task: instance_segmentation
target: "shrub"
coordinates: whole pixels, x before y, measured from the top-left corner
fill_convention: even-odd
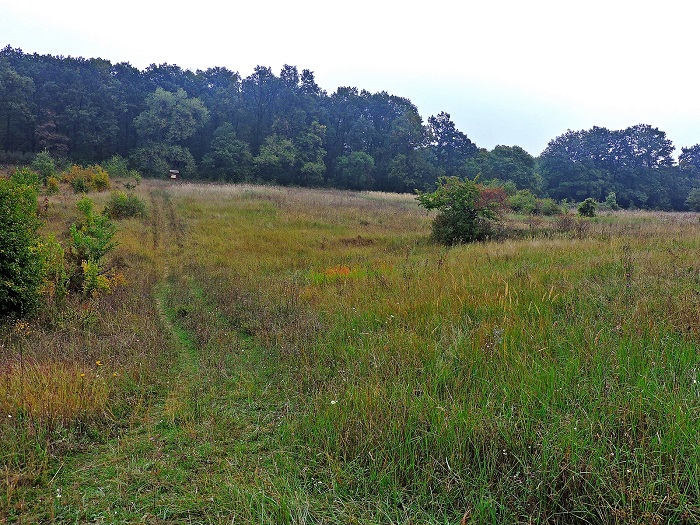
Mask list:
[[[439,212],[432,224],[432,236],[435,241],[449,245],[484,240],[492,235],[494,225],[500,218],[500,214],[506,199],[506,193],[500,188],[484,188],[472,180],[455,177],[441,177],[438,181],[438,188],[433,193],[419,193],[417,198],[420,205],[429,210],[435,209]]]
[[[97,192],[104,191],[110,188],[110,182],[108,173],[99,166],[93,167],[92,186]]]
[[[110,177],[128,177],[129,174],[128,163],[127,159],[124,158],[119,155],[113,155],[107,162],[103,163],[103,169],[108,173]]]
[[[110,184],[109,174],[100,166],[95,165],[85,168],[77,165],[73,165],[68,172],[64,174],[63,179],[71,184],[75,193],[87,193],[93,190],[98,191],[103,191],[109,188]]]
[[[42,261],[38,252],[39,238],[38,231],[40,224],[37,214],[37,198],[38,194],[36,185],[18,182],[25,175],[21,175],[8,180],[0,179],[0,317],[24,316],[34,312],[39,305],[40,289],[42,282]]]
[[[68,276],[65,266],[65,251],[52,235],[41,240],[38,249],[43,265],[42,284],[40,292],[45,299],[47,303],[56,303],[62,300],[68,294]]]
[[[598,204],[594,199],[589,197],[582,202],[578,207],[578,214],[583,217],[595,217],[597,212]]]
[[[39,183],[39,175],[33,171],[25,167],[16,169],[10,177],[11,181],[18,185],[23,185],[28,186],[37,187]]]
[[[618,205],[615,192],[610,192],[606,197],[604,204],[605,207],[611,210],[619,210],[620,206]]]
[[[550,198],[546,198],[539,201],[539,206],[541,214],[547,216],[551,216],[560,215],[562,212],[562,208],[554,199]]]
[[[121,219],[135,217],[142,217],[146,215],[146,204],[141,198],[134,194],[127,194],[121,191],[111,193],[109,201],[104,213],[113,219]]]
[[[38,173],[43,184],[46,184],[49,177],[54,177],[56,173],[56,168],[54,160],[48,151],[46,149],[41,152],[37,153],[31,164],[31,168]]]
[[[48,194],[52,195],[57,193],[60,191],[59,186],[59,182],[58,180],[55,176],[51,176],[47,178],[46,183],[46,190]]]
[[[85,197],[76,203],[83,216],[80,221],[71,225],[70,230],[71,243],[69,255],[71,264],[69,285],[72,290],[79,290],[94,295],[105,289],[104,285],[109,282],[102,267],[102,259],[118,245],[113,239],[116,232],[116,227],[105,214],[95,214],[93,201]]]
[[[94,204],[89,198],[85,197],[76,203],[83,216],[82,220],[77,223],[73,223],[70,228],[70,234],[72,242],[71,249],[71,254],[74,260],[79,264],[83,261],[91,261],[99,264],[104,256],[118,244],[112,240],[116,232],[116,227],[106,215],[94,213]]]
[[[539,212],[539,205],[538,200],[534,194],[529,190],[521,190],[509,197],[508,202],[510,208],[517,213],[528,214],[535,214]]]
[[[102,274],[99,266],[96,262],[83,260],[81,264],[83,281],[83,286],[82,290],[84,294],[96,296],[103,292],[110,293],[110,283],[108,278]]]

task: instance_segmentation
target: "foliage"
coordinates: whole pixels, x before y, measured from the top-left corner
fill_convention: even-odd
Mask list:
[[[180,145],[194,134],[209,119],[209,111],[198,98],[189,98],[185,90],[179,87],[174,93],[159,87],[145,99],[146,108],[134,121],[134,125],[139,136],[148,143],[155,144]]]
[[[72,165],[68,172],[63,174],[62,179],[71,185],[75,193],[88,193],[92,191],[100,192],[109,189],[111,185],[109,175],[101,166],[97,165],[86,167],[76,165]]]
[[[85,196],[76,204],[82,214],[82,218],[71,225],[70,230],[71,245],[69,254],[72,265],[70,277],[70,287],[75,290],[82,289],[88,292],[102,289],[102,284],[106,281],[98,279],[95,275],[103,275],[105,271],[102,265],[104,257],[116,247],[118,243],[113,240],[117,228],[107,215],[94,213],[94,202]],[[86,286],[85,279],[90,279]]]
[[[39,177],[37,173],[28,168],[24,167],[15,169],[10,178],[11,181],[18,185],[22,185],[26,186],[37,187],[39,183]]]
[[[66,270],[65,251],[53,235],[41,238],[37,252],[43,264],[42,281],[40,292],[47,304],[60,304],[68,294],[69,276]]]
[[[56,194],[60,192],[59,182],[58,178],[54,176],[46,178],[46,192],[50,195]]]
[[[481,175],[484,179],[496,179],[507,182],[512,182],[518,189],[529,190],[534,194],[540,192],[542,182],[541,178],[535,171],[535,159],[521,147],[497,145],[493,150],[482,156],[479,160],[479,167]]]
[[[82,292],[87,295],[96,296],[102,293],[109,293],[111,290],[109,278],[103,274],[99,265],[93,261],[84,260],[81,262],[82,276]]]
[[[130,160],[139,172],[149,176],[164,178],[168,176],[170,169],[176,169],[180,171],[180,175],[184,177],[192,177],[196,175],[197,171],[195,161],[189,149],[176,145],[171,146],[162,144],[157,144],[150,147],[139,148],[132,153]]]
[[[598,204],[595,200],[591,198],[586,198],[578,207],[578,214],[583,217],[595,217],[597,212]]]
[[[688,208],[693,211],[700,211],[700,188],[693,188],[690,192],[687,199],[686,199],[685,203]]]
[[[37,215],[37,187],[33,184],[22,183],[31,172],[27,170],[18,170],[12,180],[0,179],[0,318],[11,316],[25,316],[34,312],[39,304],[42,281],[42,261],[38,251],[40,240],[38,232],[40,225]]]
[[[202,170],[206,177],[212,179],[217,179],[229,182],[240,182],[249,180],[252,172],[253,160],[248,144],[237,139],[233,126],[227,123],[217,129],[211,144],[211,151],[204,156],[202,163]]]
[[[518,213],[529,214],[535,214],[539,213],[539,202],[535,195],[529,190],[521,190],[508,198],[508,206],[514,211]]]
[[[116,227],[106,215],[94,213],[94,202],[85,196],[76,204],[83,216],[79,221],[71,225],[70,232],[72,241],[71,254],[77,261],[90,261],[99,263],[107,253],[118,245],[112,240],[116,232]]]
[[[611,210],[618,210],[621,208],[620,207],[617,202],[616,194],[614,192],[610,192],[606,197],[604,203],[603,203],[605,207]]]
[[[596,126],[589,130],[569,131],[551,141],[539,158],[539,169],[544,179],[546,189],[552,197],[559,199],[569,198],[579,200],[589,197],[601,201],[611,192],[616,192],[618,203],[625,207],[666,207],[672,201],[677,201],[679,193],[687,195],[687,189],[666,183],[675,171],[672,155],[674,146],[663,131],[648,125],[637,125],[621,130],[613,131]]]
[[[24,75],[17,71],[0,56],[0,123],[0,147],[6,151],[26,151],[26,131],[32,127],[35,110],[35,82],[31,77]]]
[[[506,197],[505,193],[497,188],[486,188],[478,185],[475,181],[468,179],[463,180],[456,177],[441,177],[438,182],[438,188],[432,193],[419,193],[417,199],[420,205],[428,210],[437,210],[438,214],[433,221],[432,237],[435,241],[449,245],[485,240],[493,234],[493,227],[500,217],[500,212]]]
[[[541,214],[545,216],[549,216],[558,215],[562,213],[562,206],[557,203],[554,199],[550,198],[539,199],[539,209]]]
[[[451,176],[460,175],[467,159],[477,154],[477,147],[465,134],[457,129],[449,114],[444,111],[435,116],[428,117],[428,129],[431,152],[436,161],[436,167],[446,175]]]
[[[501,180],[539,196],[580,201],[590,197],[602,202],[610,192],[615,192],[619,206],[625,207],[683,210],[691,188],[700,186],[700,146],[683,147],[676,166],[673,157],[674,146],[663,131],[644,123],[616,131],[600,127],[566,133],[552,140],[538,160],[518,146],[498,145],[490,151],[478,148],[444,111],[424,120],[411,100],[382,91],[374,93],[346,85],[329,94],[317,85],[312,71],[285,64],[277,74],[270,67],[258,66],[246,77],[222,67],[192,72],[173,64],[151,65],[142,71],[126,63],[111,63],[106,60],[31,54],[6,46],[0,53],[0,161],[22,164],[39,158],[59,164],[65,160],[82,165],[102,164],[109,175],[132,178],[124,159],[146,176],[166,177],[169,169],[178,169],[186,179],[199,178],[237,182],[252,181],[401,192],[433,190],[440,175]],[[74,185],[77,192],[90,191],[89,181],[77,179]],[[41,168],[42,182],[48,178]]]
[[[361,152],[352,152],[342,156],[337,161],[337,170],[338,176],[337,181],[340,187],[355,190],[360,190],[372,186],[372,173],[375,168],[374,160],[368,153],[359,151]]]
[[[113,155],[109,160],[102,164],[102,168],[107,172],[110,177],[115,178],[130,178],[135,180],[137,184],[140,182],[141,178],[138,172],[128,167],[128,160],[120,155]]]
[[[120,219],[136,217],[145,217],[147,210],[145,201],[134,193],[126,193],[121,191],[111,192],[110,197],[104,212],[110,219]]]
[[[55,177],[56,173],[56,167],[55,162],[49,151],[45,149],[37,153],[31,164],[31,168],[38,173],[43,184],[47,184],[48,179],[51,177]]]

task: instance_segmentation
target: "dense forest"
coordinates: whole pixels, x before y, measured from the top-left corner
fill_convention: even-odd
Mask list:
[[[101,163],[117,154],[128,159],[131,166],[146,175],[163,176],[169,168],[179,169],[185,178],[234,182],[247,181],[403,192],[432,188],[440,176],[453,175],[509,183],[511,187],[560,200],[604,199],[613,192],[621,206],[683,210],[691,190],[700,187],[700,145],[682,148],[677,162],[673,156],[675,148],[664,132],[649,125],[636,125],[621,131],[602,128],[568,132],[552,140],[537,159],[518,146],[497,146],[491,151],[478,147],[454,124],[446,111],[423,120],[411,100],[383,92],[373,93],[353,87],[340,87],[330,95],[316,84],[313,71],[285,65],[277,76],[270,68],[259,66],[247,78],[225,68],[190,71],[170,64],[152,65],[142,71],[126,63],[113,64],[107,60],[30,54],[8,46],[0,51],[0,163],[26,163],[38,152],[46,150],[54,156],[82,164]]]

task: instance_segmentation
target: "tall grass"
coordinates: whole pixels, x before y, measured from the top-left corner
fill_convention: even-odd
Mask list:
[[[34,327],[31,335],[7,334],[5,348],[24,348],[38,375],[74,380],[82,373],[97,374],[96,359],[124,373],[104,381],[104,397],[93,394],[96,436],[105,473],[93,481],[80,474],[80,466],[98,461],[91,452],[74,453],[70,468],[57,472],[54,448],[32,457],[45,493],[79,482],[84,493],[110,486],[109,496],[93,498],[65,492],[60,504],[33,514],[67,520],[115,509],[118,521],[186,522],[311,523],[692,523],[700,521],[698,342],[700,327],[700,225],[695,214],[615,213],[565,229],[554,219],[512,227],[522,232],[518,240],[443,248],[427,243],[430,220],[409,196],[245,186],[145,185],[139,189],[150,198],[149,219],[124,221],[120,241],[130,286],[92,306],[96,319],[85,320],[77,303],[62,320]],[[15,506],[30,494],[18,481],[4,503]],[[6,377],[4,392],[16,392],[16,362],[10,358]],[[64,428],[85,416],[48,410]],[[52,341],[71,342],[56,371],[51,366],[59,353]],[[115,445],[114,427],[126,429]]]

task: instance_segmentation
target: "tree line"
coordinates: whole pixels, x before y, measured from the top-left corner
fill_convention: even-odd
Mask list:
[[[685,209],[689,193],[700,186],[700,145],[683,149],[677,163],[672,156],[674,147],[664,132],[645,124],[618,131],[598,127],[584,131],[570,131],[552,140],[537,159],[518,146],[497,146],[490,151],[476,146],[444,111],[423,121],[415,105],[407,98],[345,86],[329,94],[317,85],[313,71],[285,65],[277,75],[268,67],[259,66],[248,76],[220,67],[192,72],[171,64],[151,65],[142,71],[124,62],[32,54],[8,46],[0,51],[0,162],[23,162],[42,151],[82,164],[103,162],[117,154],[128,159],[130,166],[145,175],[161,176],[176,168],[187,178],[233,182],[249,181],[293,185],[408,192],[433,189],[441,176],[459,176],[499,182],[546,197],[579,201],[589,197],[601,200],[615,192],[621,205],[666,209]]]

